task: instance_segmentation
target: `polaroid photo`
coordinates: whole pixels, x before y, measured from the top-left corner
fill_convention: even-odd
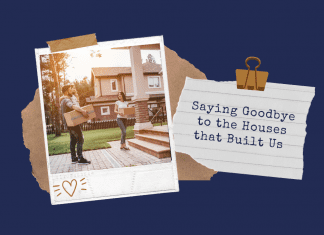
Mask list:
[[[106,199],[172,192],[179,192],[173,134],[171,128],[172,124],[170,102],[163,36],[103,42],[99,42],[98,45],[52,53],[49,48],[35,49],[42,113],[51,201],[52,205]]]

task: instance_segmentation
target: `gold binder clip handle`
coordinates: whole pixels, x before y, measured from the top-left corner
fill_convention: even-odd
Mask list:
[[[261,60],[259,58],[255,57],[248,57],[245,62],[246,66],[248,69],[247,75],[244,87],[242,88],[245,89],[247,84],[247,83],[250,70],[250,67],[247,62],[250,60],[254,60],[258,61],[259,64],[255,67],[255,89],[258,90],[257,83],[257,68],[259,68],[261,64]]]

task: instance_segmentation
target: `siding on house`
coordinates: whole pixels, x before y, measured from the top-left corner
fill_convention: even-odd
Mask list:
[[[116,116],[115,118],[113,117],[117,115],[113,112],[114,106],[115,105],[103,105],[101,106],[94,106],[94,110],[96,114],[96,116],[95,121],[100,120],[105,120],[116,119]],[[110,110],[110,115],[101,115],[101,107],[106,107],[109,106]]]
[[[132,77],[131,75],[126,75],[125,77],[124,75],[125,89],[126,94],[129,93],[134,93],[134,91]]]
[[[111,89],[110,79],[105,78],[101,78],[102,94],[102,96],[109,95],[113,95],[115,93],[117,92],[112,92]]]
[[[113,77],[101,77],[100,80],[95,78],[95,84],[97,84],[96,81],[98,80],[100,81],[97,86],[99,87],[98,90],[100,90],[100,85],[101,85],[101,90],[102,94],[100,95],[100,91],[98,96],[96,92],[96,97],[99,96],[114,95],[118,95],[119,90],[120,91],[124,91],[124,87],[127,95],[129,93],[133,94],[134,92],[132,77],[130,76],[124,76],[124,78],[120,77],[122,76],[117,76]],[[152,74],[148,74],[150,75],[144,75],[144,82],[145,86],[144,88],[145,92],[153,93],[154,92],[163,92],[164,90],[164,86],[163,77],[160,75]],[[149,77],[159,77],[160,83],[160,87],[158,88],[151,88],[150,89],[148,79],[149,81]],[[117,91],[112,91],[111,86],[111,81],[113,80],[117,80]],[[125,84],[125,86],[122,82],[122,79],[124,79]],[[96,86],[95,89],[97,89],[98,88]]]
[[[119,91],[123,91],[127,94],[127,99],[134,95],[134,89],[132,76],[130,67],[101,67],[99,68],[92,68],[92,73],[91,77],[93,82],[95,93],[95,97],[91,97],[87,98],[87,102],[94,104],[95,111],[97,116],[95,120],[107,120],[116,119],[117,115],[114,111],[114,100],[117,100],[117,96]],[[150,108],[151,106],[150,104],[158,102],[162,105],[165,106],[161,100],[163,99],[164,89],[163,75],[161,73],[161,65],[157,64],[145,63],[143,65],[144,79],[143,83],[144,88],[144,92],[150,96],[150,99],[148,103]],[[149,88],[149,77],[159,77],[160,87],[156,88]],[[101,107],[109,106],[110,111],[110,115],[102,115]],[[117,79],[117,91],[112,91],[111,87],[111,83],[112,79]],[[129,115],[129,117],[135,117],[135,115]]]
[[[121,78],[116,76],[117,77],[101,77],[100,80],[101,89],[102,93],[101,96],[112,95],[117,95],[119,90],[120,92],[122,87]],[[118,81],[117,82],[117,91],[112,91],[112,87],[111,82],[114,80]]]
[[[97,106],[98,104],[97,103],[95,107],[94,105],[94,110],[96,114],[96,116],[95,121],[110,120],[117,119],[117,115],[114,111],[115,105],[114,103],[112,104],[103,104],[99,106]],[[108,105],[110,112],[110,114],[108,115],[102,115],[101,108],[102,107],[107,107]],[[126,116],[129,118],[134,118],[135,116],[135,114],[131,115]]]
[[[100,91],[100,84],[99,79],[95,79],[94,81],[95,93],[95,97],[97,97],[101,96]]]

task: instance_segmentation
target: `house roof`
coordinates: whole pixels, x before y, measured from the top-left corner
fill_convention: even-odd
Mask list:
[[[98,77],[103,76],[116,76],[120,74],[132,74],[131,67],[95,67],[97,68],[92,68],[92,73],[93,71],[94,76]],[[159,73],[162,69],[161,64],[149,63],[147,63],[147,62],[143,64],[143,72],[146,73]]]
[[[88,103],[99,102],[112,101],[116,101],[118,99],[117,96],[118,95],[105,95],[107,96],[103,96],[97,97],[91,96],[88,98],[86,98],[86,102]]]

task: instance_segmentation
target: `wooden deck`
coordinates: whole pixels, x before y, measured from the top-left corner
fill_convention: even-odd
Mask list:
[[[120,150],[120,141],[116,141],[110,142],[111,148],[88,151],[84,151],[83,154],[86,159],[91,161],[91,164],[86,165],[78,164],[71,164],[71,154],[65,154],[49,156],[50,164],[50,173],[54,174],[72,172],[86,171],[108,169],[113,168],[126,167],[130,167],[142,165],[159,164],[171,161],[171,158],[167,158],[159,159],[154,156],[144,152],[138,149],[128,146],[131,149],[128,151],[124,150]]]

